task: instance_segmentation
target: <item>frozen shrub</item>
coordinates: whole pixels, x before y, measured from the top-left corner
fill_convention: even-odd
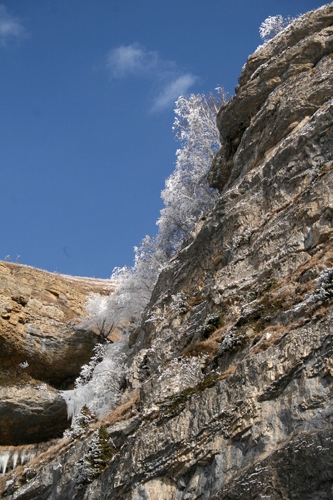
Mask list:
[[[101,418],[115,408],[121,394],[121,386],[125,375],[124,356],[124,350],[127,345],[126,340],[112,344],[100,345],[96,346],[94,355],[89,364],[82,367],[81,373],[75,383],[75,387],[73,390],[63,391],[62,395],[67,404],[68,418],[72,418],[76,416],[85,405],[91,413]]]
[[[284,17],[280,15],[270,16],[260,25],[259,32],[260,36],[265,43],[273,38],[290,24],[295,18],[289,17],[291,16]]]

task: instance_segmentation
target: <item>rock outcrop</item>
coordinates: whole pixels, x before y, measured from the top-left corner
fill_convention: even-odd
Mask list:
[[[0,446],[37,443],[61,436],[68,425],[66,405],[58,390],[68,387],[78,375],[83,364],[87,363],[97,342],[97,335],[92,331],[78,330],[78,326],[85,315],[84,305],[88,295],[92,291],[107,294],[114,288],[109,280],[98,280],[87,278],[78,278],[51,273],[26,266],[0,261]]]
[[[28,382],[19,384],[0,387],[0,439],[1,445],[19,445],[29,443],[34,443],[45,442],[51,438],[62,437],[63,431],[68,426],[67,415],[67,407],[65,402],[57,390],[45,384],[39,384]]]
[[[74,380],[80,371],[81,366],[90,358],[92,349],[96,342],[96,337],[93,332],[82,331],[79,336],[76,328],[80,319],[85,316],[84,305],[89,292],[97,292],[107,294],[114,289],[112,285],[108,280],[99,280],[88,278],[78,278],[51,273],[26,266],[1,262],[0,267],[0,366],[4,369],[16,367],[21,363],[28,363],[25,372],[32,377],[46,382],[56,387],[63,385],[67,379]]]
[[[28,467],[29,475],[13,471],[8,475],[3,497],[9,499],[72,499],[167,500],[218,499],[333,499],[333,126],[333,7],[331,3],[298,19],[278,36],[255,52],[244,66],[236,95],[221,110],[217,118],[223,146],[214,160],[209,176],[212,183],[222,194],[214,208],[198,225],[196,232],[160,275],[140,329],[132,334],[127,389],[120,407],[99,422],[89,427],[83,435],[47,457],[42,455]]]

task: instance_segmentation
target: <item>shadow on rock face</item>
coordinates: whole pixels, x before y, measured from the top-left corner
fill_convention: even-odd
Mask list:
[[[62,436],[63,432],[69,425],[67,418],[67,407],[63,398],[59,395],[58,391],[45,384],[37,385],[29,384],[20,386],[0,387],[0,446],[29,444],[42,442],[54,438]]]

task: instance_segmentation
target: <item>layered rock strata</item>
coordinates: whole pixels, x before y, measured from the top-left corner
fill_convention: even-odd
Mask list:
[[[22,363],[28,364],[24,372],[35,378],[47,382],[57,387],[62,385],[66,379],[74,379],[78,374],[82,365],[90,358],[92,348],[96,343],[96,337],[93,332],[82,331],[78,336],[77,327],[81,318],[85,316],[84,305],[90,292],[97,292],[107,294],[114,289],[112,284],[106,280],[99,280],[88,278],[78,278],[51,273],[26,266],[2,262],[0,266],[0,366],[4,369],[15,367]]]
[[[66,445],[66,449],[30,465],[30,476],[10,473],[3,497],[9,499],[118,499],[125,500],[260,499],[333,499],[333,485],[333,185],[333,3],[303,16],[249,58],[242,72],[237,93],[217,116],[223,144],[210,171],[211,183],[222,193],[215,207],[198,225],[194,234],[160,276],[140,329],[132,333],[127,390],[122,405],[112,414],[87,429],[81,438]]]
[[[64,389],[72,383],[78,375],[83,364],[87,363],[97,342],[97,335],[92,331],[80,330],[79,325],[85,315],[84,304],[91,291],[107,294],[115,288],[110,281],[85,278],[78,278],[51,273],[26,266],[7,262],[0,262],[0,446],[10,446],[37,443],[61,436],[68,425],[66,405],[58,390]]]

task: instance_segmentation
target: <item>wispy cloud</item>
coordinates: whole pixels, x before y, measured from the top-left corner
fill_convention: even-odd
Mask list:
[[[180,95],[188,92],[189,88],[195,83],[198,78],[190,73],[184,73],[177,65],[174,61],[163,60],[157,51],[148,51],[137,42],[127,46],[120,46],[110,51],[107,56],[106,66],[112,79],[124,78],[129,76],[149,78],[154,85],[154,88],[158,88],[157,95],[154,99],[151,107],[151,111],[155,112],[163,110],[171,106]]]
[[[5,5],[0,4],[0,40],[2,45],[6,44],[6,42],[10,40],[14,40],[18,41],[26,36],[26,31],[18,19],[9,14]]]
[[[153,106],[151,111],[158,111],[168,107],[172,104],[174,104],[175,100],[182,94],[186,94],[191,86],[196,82],[198,78],[193,75],[188,73],[180,76],[166,85],[162,90],[158,97],[156,98]]]
[[[157,52],[151,51],[147,51],[137,43],[126,46],[121,46],[110,51],[107,57],[107,67],[112,78],[120,78],[132,75],[141,75],[150,73],[157,70],[160,62]]]

